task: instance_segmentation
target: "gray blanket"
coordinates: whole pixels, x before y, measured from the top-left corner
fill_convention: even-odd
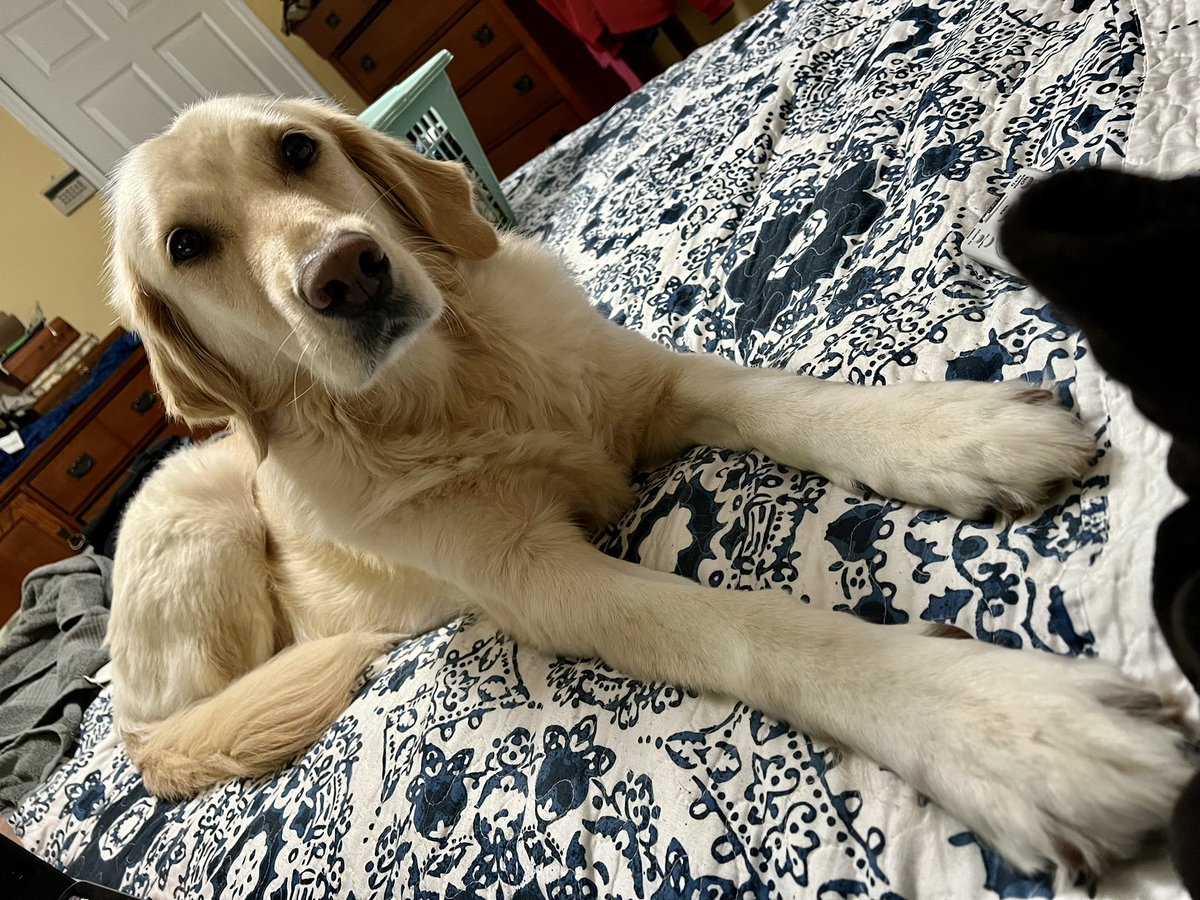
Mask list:
[[[87,553],[33,571],[24,580],[19,618],[0,646],[0,812],[12,807],[41,782],[72,752],[83,713],[98,693],[100,688],[89,680],[109,658],[104,644],[111,593],[111,559]]]

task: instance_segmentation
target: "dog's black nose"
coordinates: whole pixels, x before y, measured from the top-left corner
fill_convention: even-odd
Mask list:
[[[378,305],[392,291],[392,279],[389,260],[380,245],[365,233],[349,232],[333,237],[305,256],[300,265],[299,288],[305,302],[320,313],[335,317],[355,317]]]

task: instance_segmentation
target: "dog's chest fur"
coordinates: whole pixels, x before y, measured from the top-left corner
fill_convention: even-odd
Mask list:
[[[281,412],[271,430],[268,455],[259,473],[287,526],[322,541],[372,527],[397,508],[450,492],[490,488],[501,482],[530,482],[551,493],[587,528],[609,522],[626,509],[633,495],[629,480],[634,467],[647,460],[648,435],[669,386],[639,363],[648,346],[645,339],[612,325],[592,310],[555,260],[533,245],[509,239],[496,257],[465,270],[463,294],[450,298],[450,311],[409,350],[369,397],[351,403],[314,392]]]

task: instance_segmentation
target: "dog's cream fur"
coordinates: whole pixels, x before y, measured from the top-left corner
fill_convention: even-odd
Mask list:
[[[345,707],[365,666],[396,640],[476,609],[521,642],[548,653],[601,658],[628,674],[733,697],[873,757],[960,818],[1015,864],[1033,870],[1048,861],[1091,866],[1129,855],[1163,822],[1189,769],[1158,698],[1104,665],[933,637],[923,627],[869,625],[844,614],[805,608],[785,592],[728,593],[607,557],[587,542],[588,528],[613,520],[631,501],[630,472],[700,444],[764,451],[783,464],[820,472],[839,484],[942,508],[961,516],[1029,510],[1044,499],[1049,486],[1084,469],[1091,447],[1070,415],[1028,386],[953,382],[865,388],[737,366],[717,358],[671,352],[598,317],[554,257],[530,241],[496,234],[475,212],[460,168],[433,162],[317,103],[225,98],[197,106],[122,163],[112,201],[114,304],[143,338],[168,409],[191,423],[234,421],[236,436],[171,456],[134,500],[119,536],[111,630],[118,729],[152,792],[186,798],[225,778],[269,773],[306,748]],[[379,241],[421,318],[390,347],[367,346],[346,324],[317,315],[298,298],[297,266],[321,241],[343,232],[364,232]],[[173,266],[166,235],[183,225],[207,230],[215,249],[201,259]],[[318,160],[302,174],[280,168],[280,136],[295,129],[318,140]]]

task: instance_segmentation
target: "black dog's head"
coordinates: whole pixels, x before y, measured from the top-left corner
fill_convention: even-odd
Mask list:
[[[1004,253],[1024,277],[1085,333],[1099,362],[1116,378],[1130,386],[1142,411],[1178,438],[1200,443],[1200,404],[1195,403],[1192,369],[1196,340],[1190,326],[1193,310],[1200,305],[1200,176],[1163,181],[1106,169],[1067,170],[1029,188],[1002,224],[1000,237]]]
[[[1172,478],[1189,494],[1189,501],[1161,522],[1156,538],[1152,593],[1155,612],[1172,653],[1193,685],[1200,686],[1200,407],[1192,371],[1196,340],[1191,324],[1195,306],[1200,304],[1200,175],[1167,181],[1103,169],[1065,171],[1029,188],[1002,223],[1000,235],[1003,252],[1025,278],[1083,331],[1098,361],[1113,376],[1128,385],[1139,408],[1173,437],[1168,466]],[[1176,866],[1192,895],[1200,898],[1200,859],[1193,850],[1200,842],[1200,776],[1195,778],[1178,804],[1169,833]]]

